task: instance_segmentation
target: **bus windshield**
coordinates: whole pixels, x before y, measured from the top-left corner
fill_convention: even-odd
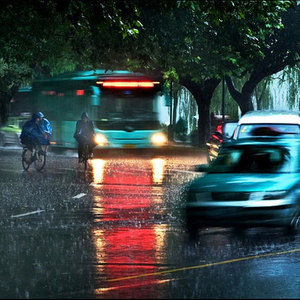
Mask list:
[[[143,127],[145,129],[156,129],[160,127],[160,123],[158,121],[157,95],[152,93],[147,95],[141,95],[128,91],[124,91],[118,95],[114,94],[106,94],[101,97],[101,110],[99,110],[99,118],[95,121],[100,130],[108,128],[115,129],[120,129],[125,126]]]
[[[130,126],[132,130],[140,129],[149,130],[162,128],[159,121],[159,109],[158,105],[159,91],[151,81],[144,81],[140,78],[135,77],[119,78],[105,78],[97,82],[100,88],[100,97],[101,108],[98,112],[97,120],[95,122],[99,129],[121,130],[126,126]]]
[[[99,113],[100,119],[115,120],[121,119],[142,120],[157,120],[157,112],[154,107],[155,101],[155,97],[151,95],[146,97],[121,97],[105,96],[105,100],[101,98],[101,109]]]

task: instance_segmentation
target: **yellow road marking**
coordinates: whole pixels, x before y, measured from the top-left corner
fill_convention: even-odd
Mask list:
[[[148,273],[143,274],[124,277],[119,278],[109,279],[106,281],[111,282],[126,280],[136,278],[151,276],[159,275],[176,272],[187,270],[198,269],[209,267],[226,264],[249,260],[253,259],[266,257],[271,256],[279,255],[297,252],[300,252],[300,248],[296,249],[295,249],[278,252],[273,253],[269,253],[257,255],[250,256],[232,259],[223,261],[205,264],[201,265],[185,267],[158,272]]]

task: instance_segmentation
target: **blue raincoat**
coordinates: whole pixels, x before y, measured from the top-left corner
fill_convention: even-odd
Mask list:
[[[40,118],[38,114],[34,113],[33,112],[32,118],[26,122],[24,124],[22,127],[22,131],[20,136],[20,140],[22,144],[26,145],[29,149],[32,149],[33,145],[33,144],[48,145],[49,145],[49,140],[45,138],[42,130],[40,126],[36,121],[39,117]]]

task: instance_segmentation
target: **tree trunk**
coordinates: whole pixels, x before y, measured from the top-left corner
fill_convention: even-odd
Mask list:
[[[9,102],[11,98],[11,94],[10,93],[8,94],[2,94],[0,100],[0,126],[4,125],[6,123],[8,116],[9,112],[8,107],[9,109]]]
[[[249,81],[245,83],[241,93],[235,89],[232,79],[228,76],[225,77],[225,78],[228,90],[233,98],[237,103],[239,106],[242,115],[249,111],[254,110],[254,107],[252,101],[252,95],[254,91],[255,85],[253,85],[253,88],[249,88]]]
[[[173,118],[172,123],[175,127],[176,124],[177,116],[178,98],[178,87],[174,88],[174,85],[173,88],[173,96],[174,94],[173,99]]]
[[[204,147],[210,135],[211,131],[210,109],[211,99],[214,91],[220,82],[220,79],[212,79],[204,80],[196,84],[191,78],[180,78],[180,84],[186,87],[190,91],[194,98],[197,104],[198,108],[198,117],[199,115],[198,123],[198,130],[199,146]]]
[[[252,99],[251,95],[247,95],[241,94],[238,99],[239,106],[241,110],[241,114],[244,115],[246,112],[254,110],[254,105],[253,107]],[[237,101],[236,98],[235,100]]]
[[[210,102],[212,101],[203,102],[200,106],[198,102],[198,117],[199,115],[198,124],[198,128],[199,146],[201,147],[205,146],[207,141],[209,138],[211,132],[211,128],[210,109]]]
[[[264,80],[261,92],[259,93],[261,94],[258,94],[259,92],[258,88],[255,88],[255,96],[257,105],[257,109],[260,110],[262,109],[262,100],[266,89],[268,84],[268,80]]]
[[[12,86],[8,91],[4,92],[4,91],[0,93],[0,126],[4,125],[6,122],[8,118],[9,112],[9,104],[12,97],[17,93],[19,86],[15,85],[12,85]],[[2,85],[3,87],[3,84]]]

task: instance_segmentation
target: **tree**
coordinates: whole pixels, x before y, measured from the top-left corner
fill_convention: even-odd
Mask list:
[[[170,73],[176,73],[180,84],[186,87],[193,95],[198,105],[199,118],[198,123],[200,144],[204,145],[210,133],[210,107],[212,95],[224,75],[241,76],[240,69],[249,70],[253,66],[252,61],[261,59],[265,43],[277,27],[280,33],[281,25],[280,14],[290,7],[296,1],[265,1],[261,2],[225,1],[212,2],[208,1],[179,1],[177,6],[166,13],[160,10],[156,11],[149,3],[140,7],[140,18],[143,28],[136,40],[129,39],[122,43],[122,48],[126,49],[123,61],[131,68],[157,71],[163,73],[164,78],[168,78]],[[246,105],[243,100],[239,105]]]
[[[279,82],[279,86],[281,89],[286,91],[286,98],[290,109],[293,109],[298,108],[299,110],[299,96],[300,76],[300,66],[299,64],[293,68],[287,67],[281,72],[280,73],[278,78],[272,78],[277,80]]]
[[[254,109],[252,101],[252,97],[258,84],[264,79],[282,70],[288,66],[293,67],[300,62],[300,58],[299,54],[300,48],[300,5],[297,5],[294,10],[293,8],[282,14],[282,21],[284,28],[275,29],[274,32],[266,36],[265,44],[261,46],[261,56],[249,59],[247,68],[243,68],[242,75],[249,74],[240,92],[236,89],[230,76],[226,76],[226,82],[230,93],[241,109],[242,114]]]
[[[48,76],[67,71],[90,68],[96,65],[99,61],[99,57],[94,58],[98,46],[93,34],[99,30],[103,36],[108,37],[111,30],[115,31],[119,38],[137,34],[139,23],[135,21],[137,17],[136,7],[130,5],[123,1],[111,0],[87,1],[75,0],[29,0],[25,1],[17,0],[12,1],[2,0],[0,11],[0,72],[1,76],[0,87],[0,125],[6,120],[8,102],[17,90],[20,85],[30,84],[33,78],[40,76]]]
[[[67,33],[66,31],[68,27],[61,15],[56,14],[55,8],[53,2],[33,1],[24,2],[22,1],[1,1],[0,20],[0,68],[1,72],[0,95],[0,106],[1,110],[0,123],[5,121],[7,113],[7,105],[8,101],[17,90],[20,85],[30,83],[34,75],[42,73],[47,74],[62,64],[67,60],[70,62],[73,57],[70,50],[70,45],[65,37]]]

